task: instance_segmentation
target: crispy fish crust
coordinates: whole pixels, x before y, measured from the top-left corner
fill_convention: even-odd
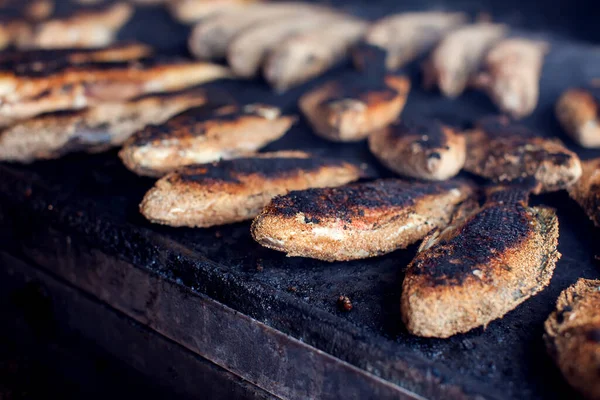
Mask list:
[[[509,119],[504,117],[483,118],[475,129],[466,133],[467,143],[467,157],[464,170],[497,182],[503,182],[516,181],[532,177],[536,179],[537,185],[533,192],[536,194],[564,189],[575,183],[580,177],[582,172],[581,163],[577,155],[569,150],[557,139],[550,139],[537,136],[525,127],[510,123]]]
[[[549,352],[556,362],[567,381],[587,398],[595,400],[600,399],[600,380],[598,376],[600,369],[600,280],[579,279],[576,283],[562,292],[557,300],[556,309],[549,317],[545,323],[545,333],[544,338]]]
[[[596,148],[600,147],[600,87],[590,87],[588,88],[575,88],[565,91],[558,100],[556,106],[556,115],[563,128],[573,140],[583,147],[592,148]]]
[[[410,80],[405,77],[388,75],[381,80],[363,79],[346,85],[338,81],[331,81],[303,95],[299,101],[299,106],[317,134],[329,140],[340,142],[358,141],[364,139],[371,133],[383,128],[397,119],[405,104],[410,88]]]
[[[214,14],[226,14],[243,6],[263,1],[261,0],[169,0],[166,4],[172,16],[180,22],[187,24],[191,24],[201,20]]]
[[[240,6],[229,12],[207,18],[195,26],[189,38],[188,44],[191,54],[200,59],[221,59],[226,57],[229,45],[239,34],[245,30],[261,24],[292,16],[299,18],[305,18],[316,12],[324,12],[327,8],[312,4],[295,2],[283,2],[281,3],[268,3],[245,6]]]
[[[330,23],[326,26],[312,30],[306,33],[292,36],[276,46],[266,59],[263,70],[265,78],[271,86],[278,90],[283,91],[308,81],[320,75],[347,57],[349,53],[350,48],[362,38],[368,26],[367,22],[350,18]]]
[[[160,125],[150,126],[134,135],[124,146],[119,155],[126,167],[139,175],[154,176],[162,176],[185,165],[214,162],[220,159],[230,159],[253,153],[269,143],[282,137],[295,121],[295,117],[281,116],[279,108],[260,104],[250,104],[241,108],[233,105],[223,106],[213,110],[198,108],[187,111]]]
[[[101,47],[108,45],[114,41],[117,33],[133,15],[133,6],[123,3],[117,3],[90,10],[79,10],[69,17],[48,20],[32,26],[16,38],[15,45],[21,49],[47,49]]]
[[[145,196],[139,208],[146,218],[155,223],[176,226],[207,227],[232,223],[254,218],[274,196],[285,194],[289,191],[320,187],[337,186],[359,179],[362,175],[362,169],[358,166],[344,161],[313,156],[302,151],[266,153],[252,157],[221,161],[210,164],[190,166],[161,178]]]
[[[453,222],[446,228],[435,231],[425,238],[417,255],[408,267],[403,286],[401,302],[402,317],[409,332],[418,336],[446,338],[458,333],[463,333],[502,317],[521,303],[539,292],[548,285],[560,254],[557,250],[558,238],[558,220],[553,210],[543,207],[528,207],[528,191],[520,188],[500,188],[488,191],[488,199],[481,209]]]
[[[49,64],[41,70],[33,63],[0,64],[0,125],[48,112],[60,110],[79,109],[104,102],[115,101],[123,101],[150,93],[160,93],[180,90],[209,81],[230,76],[227,69],[219,65],[202,62],[183,60],[157,60],[152,59],[129,62],[81,64],[75,65],[65,62],[59,65]]]
[[[423,68],[424,76],[423,81],[426,88],[437,86],[446,97],[457,97],[464,91],[470,80],[479,68],[486,52],[491,46],[505,35],[507,30],[506,25],[483,22],[459,28],[447,34],[435,48]]]
[[[379,256],[407,246],[421,239],[434,228],[444,226],[449,222],[458,204],[473,194],[473,186],[467,182],[458,180],[439,183],[414,183],[389,179],[332,188],[295,191],[283,196],[276,197],[253,222],[251,230],[253,238],[263,246],[286,253],[290,256],[308,257],[326,261],[344,261]]]
[[[595,225],[600,227],[600,158],[588,160],[582,162],[582,174],[580,179],[575,184],[568,188],[569,195],[581,206]]]
[[[269,53],[283,41],[290,37],[328,26],[328,25],[345,18],[343,15],[334,13],[328,10],[323,12],[316,12],[301,18],[294,15],[254,26],[244,30],[229,44],[227,52],[227,60],[232,70],[238,77],[251,78],[256,76]]]
[[[375,22],[366,34],[365,41],[369,44],[377,46],[387,51],[386,67],[392,71],[403,66],[431,48],[448,32],[467,22],[467,17],[466,13],[448,12],[409,12],[389,16]]]
[[[547,42],[518,38],[512,38],[503,40],[494,45],[484,59],[484,70],[474,80],[475,86],[485,91],[501,110],[515,118],[522,118],[532,113],[537,105],[539,94],[539,84],[544,57],[550,48]]]
[[[368,141],[371,152],[387,167],[400,175],[429,180],[446,180],[456,175],[462,168],[465,162],[466,154],[466,141],[464,136],[453,129],[436,121],[423,120],[417,121],[412,120],[408,121],[398,121],[383,129],[370,135]]]
[[[172,116],[189,108],[206,103],[207,97],[205,91],[196,89],[185,92],[160,95],[150,95],[120,103],[104,103],[92,108],[78,111],[53,113],[44,115],[18,123],[0,131],[0,160],[27,163],[40,159],[58,158],[68,153],[81,151],[98,152],[122,144],[127,138],[147,125],[161,123]]]

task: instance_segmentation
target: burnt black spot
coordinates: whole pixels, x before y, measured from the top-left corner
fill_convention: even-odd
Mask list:
[[[185,182],[212,183],[220,182],[239,183],[239,178],[244,176],[255,175],[260,175],[267,179],[283,178],[317,170],[327,167],[339,167],[350,164],[338,159],[310,157],[308,158],[243,158],[231,160],[225,160],[211,164],[197,165],[183,169],[179,175],[180,179]]]
[[[402,208],[411,207],[418,198],[428,195],[441,193],[459,187],[464,181],[456,180],[439,183],[413,183],[397,180],[381,180],[372,182],[363,183],[334,188],[325,188],[291,192],[287,195],[276,197],[272,202],[272,207],[279,213],[290,218],[300,212],[309,218],[337,218],[349,223],[355,218],[364,216],[366,209],[393,207]]]
[[[588,331],[586,336],[588,341],[597,342],[595,343],[600,343],[600,328],[595,328]]]
[[[446,147],[448,140],[447,136],[443,129],[443,125],[439,121],[433,120],[418,119],[412,118],[407,119],[403,118],[402,120],[390,126],[392,136],[398,138],[413,136],[417,138],[415,142],[425,149],[437,149]],[[430,157],[436,158],[441,158],[440,153],[432,153]]]
[[[511,203],[507,201],[500,204],[488,205],[464,224],[457,235],[447,240],[442,240],[426,251],[418,254],[412,266],[411,273],[418,276],[427,276],[432,286],[443,285],[460,285],[470,277],[474,277],[475,270],[480,269],[484,277],[486,273],[485,269],[490,260],[508,249],[516,246],[528,237],[532,229],[530,222],[532,217],[521,203]],[[506,199],[519,198],[520,194],[506,193]]]
[[[321,220],[315,217],[309,217],[305,216],[304,218],[304,222],[308,224],[308,223],[319,224]]]
[[[339,82],[336,84],[334,93],[322,101],[321,105],[327,105],[344,100],[350,99],[364,101],[365,103],[369,103],[369,99],[377,99],[377,101],[390,101],[400,94],[398,91],[388,86],[383,79],[367,79],[363,77],[359,77],[359,78],[350,82]]]
[[[572,311],[573,310],[572,307],[567,305],[561,310],[557,313],[557,322],[560,324],[564,322],[565,314]]]

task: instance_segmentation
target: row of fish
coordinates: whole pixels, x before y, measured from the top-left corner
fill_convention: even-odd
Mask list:
[[[469,86],[477,87],[487,92],[502,111],[516,118],[528,115],[535,109],[538,100],[539,82],[544,56],[548,50],[548,44],[542,41],[519,38],[506,38],[509,29],[501,24],[486,22],[469,23],[467,14],[456,12],[415,12],[395,14],[371,23],[319,6],[300,3],[256,3],[240,5],[204,19],[195,27],[189,41],[190,50],[197,58],[218,60],[226,58],[235,74],[247,78],[256,76],[261,69],[267,81],[278,90],[285,90],[318,76],[352,54],[357,69],[372,68],[370,61],[361,54],[362,44],[376,47],[385,52],[385,68],[393,72],[431,50],[431,54],[424,64],[424,86],[429,87],[438,86],[443,95],[457,97]]]

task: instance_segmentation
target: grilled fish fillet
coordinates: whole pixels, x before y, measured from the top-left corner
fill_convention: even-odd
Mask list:
[[[251,230],[253,238],[263,246],[286,253],[290,256],[308,257],[326,261],[344,261],[379,256],[407,246],[421,239],[434,228],[447,225],[458,204],[473,194],[473,187],[465,181],[458,180],[441,183],[413,183],[390,179],[331,188],[296,191],[275,198],[253,222]]]
[[[345,84],[339,81],[331,81],[303,95],[298,102],[300,108],[317,134],[329,140],[343,142],[358,141],[366,138],[370,133],[383,128],[397,119],[405,104],[410,88],[410,81],[406,77],[387,75],[382,80],[363,77],[359,80]]]
[[[456,175],[463,167],[466,157],[466,141],[464,136],[453,129],[436,121],[420,120],[398,121],[387,127],[370,135],[368,140],[371,152],[387,167],[400,175],[429,180],[446,180]]]
[[[533,191],[536,194],[564,189],[575,183],[580,177],[582,172],[581,163],[577,155],[568,149],[557,139],[550,139],[537,136],[526,128],[512,123],[506,117],[494,118],[483,118],[475,129],[466,133],[467,143],[467,157],[464,170],[497,182],[506,182],[534,178],[537,184]]]
[[[553,210],[545,207],[528,207],[528,190],[520,188],[500,188],[488,191],[488,199],[481,209],[453,222],[446,228],[437,230],[424,239],[417,255],[408,267],[402,290],[401,305],[403,320],[409,332],[418,336],[446,338],[458,333],[466,332],[500,318],[526,300],[539,292],[548,285],[560,254],[557,250],[558,238],[558,220]]]
[[[67,17],[48,20],[32,26],[26,32],[22,32],[15,40],[15,45],[21,49],[34,49],[81,48],[106,46],[114,41],[117,33],[133,15],[133,6],[123,3],[117,3],[90,10],[85,9],[76,11],[73,15]]]
[[[591,148],[600,148],[600,87],[590,87],[588,88],[578,88],[570,89],[563,93],[556,104],[556,115],[563,128],[575,142],[584,147]]]
[[[241,6],[260,2],[261,0],[170,0],[166,3],[172,16],[180,22],[187,24],[191,24],[201,20],[214,14],[225,13],[225,14]]]
[[[155,60],[134,61],[136,62],[71,65],[60,65],[53,68],[49,66],[40,71],[28,63],[24,68],[6,69],[0,64],[0,126],[22,119],[26,119],[43,113],[61,110],[80,109],[103,102],[116,101],[123,101],[150,93],[160,93],[180,90],[209,81],[230,76],[227,69],[219,65],[209,63],[180,60],[163,61]]]
[[[579,279],[576,283],[562,292],[557,300],[556,309],[549,317],[545,323],[545,333],[544,338],[549,352],[555,360],[567,382],[583,394],[585,398],[595,400],[600,399],[600,381],[597,376],[600,369],[600,280]]]
[[[596,226],[600,227],[600,158],[588,160],[582,162],[582,174],[580,179],[575,184],[568,188],[569,195],[583,208],[586,213]]]
[[[547,42],[518,38],[512,38],[503,40],[494,45],[484,59],[484,71],[474,78],[475,86],[485,91],[502,112],[509,114],[514,118],[521,118],[531,114],[537,106],[539,94],[539,85],[544,57],[550,48]]]
[[[449,12],[409,12],[389,16],[375,22],[366,34],[365,41],[369,44],[377,46],[387,51],[386,67],[392,71],[403,66],[429,50],[447,33],[468,21],[465,13]]]
[[[277,47],[280,43],[293,36],[328,26],[347,17],[328,11],[320,13],[315,13],[301,17],[295,16],[290,16],[266,23],[251,27],[242,31],[230,44],[227,51],[227,60],[232,70],[238,77],[251,78],[256,76],[270,51]]]
[[[18,123],[0,131],[0,160],[27,163],[40,159],[58,158],[68,153],[81,151],[96,152],[120,145],[131,135],[149,124],[160,124],[172,116],[189,108],[206,103],[208,95],[202,90],[195,89],[186,92],[158,95],[151,95],[121,103],[104,103],[92,108],[77,111],[48,114]]]
[[[149,46],[139,43],[120,43],[96,49],[65,49],[45,50],[7,51],[0,53],[0,71],[5,72],[15,71],[23,73],[29,70],[32,75],[36,73],[42,75],[47,71],[50,71],[77,65],[93,63],[108,63],[139,60],[148,57],[153,53],[153,49]]]
[[[435,48],[423,68],[424,78],[424,87],[429,88],[437,86],[446,97],[457,97],[464,91],[469,81],[478,70],[486,53],[492,45],[503,37],[507,30],[506,25],[482,22],[459,28],[447,34]]]
[[[241,108],[233,105],[224,106],[210,111],[200,108],[192,109],[177,116],[161,125],[150,126],[133,136],[125,145],[119,154],[126,167],[139,175],[154,176],[162,176],[174,170],[187,165],[213,162],[218,160],[235,158],[253,153],[269,143],[282,137],[295,121],[295,117],[281,116],[279,108],[258,104],[250,104]]]
[[[362,38],[368,26],[367,22],[349,18],[331,23],[303,34],[295,35],[285,40],[274,48],[266,59],[263,70],[265,78],[271,86],[278,90],[283,91],[308,81],[320,75],[346,58],[352,46]]]
[[[152,222],[174,226],[207,227],[238,222],[254,218],[273,197],[294,190],[342,185],[361,178],[363,170],[358,166],[344,161],[313,156],[303,152],[285,152],[266,153],[252,157],[221,161],[210,164],[190,166],[161,178],[145,196],[140,206],[141,213]]]
[[[306,18],[316,12],[324,12],[330,9],[313,4],[294,2],[283,2],[281,3],[268,3],[237,7],[226,13],[207,18],[195,26],[190,36],[188,44],[191,54],[200,59],[221,59],[226,57],[229,45],[243,30],[265,23],[270,23],[279,19],[294,16],[298,18]]]

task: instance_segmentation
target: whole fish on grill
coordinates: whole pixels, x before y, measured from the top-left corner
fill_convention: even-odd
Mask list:
[[[226,159],[234,158],[253,153],[269,143],[282,137],[295,121],[295,117],[283,116],[278,108],[260,104],[251,104],[244,106],[226,105],[214,109],[196,108],[187,111],[160,125],[150,126],[139,132],[129,139],[119,154],[126,167],[139,175],[160,176],[186,165],[206,163]]]
[[[326,261],[345,261],[382,255],[398,249],[404,248],[421,239],[434,228],[446,226],[458,205],[475,193],[473,186],[466,181],[454,180],[441,183],[414,183],[390,179],[330,188],[295,191],[283,196],[275,197],[271,202],[253,222],[251,230],[253,238],[263,246],[286,253],[290,256],[308,257]]]
[[[365,37],[367,43],[383,49],[387,52],[386,67],[390,70],[394,70],[405,65],[430,49],[447,33],[466,23],[468,15],[458,12],[407,12],[389,16],[376,21],[370,28]],[[357,67],[362,67],[359,63]]]
[[[506,34],[506,25],[482,22],[458,28],[446,34],[432,52],[423,68],[423,81],[426,88],[437,86],[446,97],[457,97],[463,92],[475,74],[479,69],[485,55],[491,46]]]
[[[545,322],[545,332],[544,337],[549,353],[554,359],[568,383],[576,389],[588,399],[600,399],[600,381],[597,376],[600,369],[600,280],[579,279],[576,283],[562,292],[557,300],[556,309]]]
[[[188,44],[191,54],[200,59],[207,59],[212,60],[225,58],[229,47],[233,40],[240,36],[243,31],[264,24],[269,24],[282,18],[292,17],[299,18],[308,18],[316,13],[331,12],[331,9],[314,4],[297,2],[278,2],[276,3],[260,3],[252,5],[237,7],[226,13],[206,18],[195,26],[190,35]]]
[[[568,188],[569,194],[583,209],[596,226],[600,227],[600,158],[582,161],[582,171],[581,178],[575,184]]]
[[[567,90],[562,94],[557,102],[555,110],[557,118],[568,135],[581,146],[589,148],[596,148],[600,147],[600,85],[583,88],[575,88]]]
[[[467,143],[467,157],[464,169],[475,174],[497,182],[506,182],[534,178],[537,183],[533,193],[550,192],[567,188],[576,182],[581,175],[581,164],[577,155],[565,147],[559,140],[541,137],[524,127],[510,122],[507,117],[489,117],[481,120],[476,124],[476,128],[466,133]]]
[[[404,176],[428,180],[446,180],[456,175],[464,165],[466,157],[466,141],[463,135],[435,120],[431,121],[423,118],[398,120],[382,130],[372,133],[368,139],[370,150],[385,166],[397,173]]]
[[[486,92],[501,111],[510,115],[514,118],[521,118],[531,114],[537,106],[539,94],[539,85],[544,58],[549,49],[547,42],[518,38],[509,38],[496,43],[487,54],[484,61],[483,71],[474,78],[474,85]]]
[[[484,205],[458,218],[447,227],[435,231],[423,240],[419,252],[408,267],[403,284],[401,302],[402,317],[409,332],[419,336],[445,338],[488,324],[494,320],[500,318],[526,300],[544,289],[549,283],[560,254],[557,250],[558,238],[558,220],[553,210],[547,207],[528,207],[529,187],[497,187],[488,190],[487,199]]]
[[[44,113],[60,110],[80,109],[103,102],[122,101],[151,93],[160,93],[180,90],[213,80],[230,77],[229,71],[224,67],[210,63],[180,59],[171,60],[145,59],[136,61],[95,63],[73,65],[70,61],[52,62],[37,64],[33,62],[0,63],[0,125],[6,125],[18,120],[32,117]]]
[[[47,49],[101,47],[111,44],[115,39],[118,32],[129,20],[133,14],[133,7],[125,3],[116,3],[91,7],[78,7],[69,15],[54,18],[30,25],[15,38],[15,45],[21,49]]]
[[[189,91],[156,95],[149,95],[123,102],[106,103],[84,110],[51,113],[29,119],[0,130],[0,161],[28,163],[40,159],[58,158],[68,153],[81,151],[98,152],[122,144],[127,138],[147,125],[162,123],[170,117],[191,107],[198,106],[207,102],[207,93],[203,90],[195,89]]]
[[[283,152],[265,153],[251,157],[219,161],[214,163],[190,166],[169,174],[157,181],[155,185],[145,196],[140,206],[141,213],[149,220],[155,223],[174,226],[207,227],[232,223],[254,218],[269,202],[275,196],[287,193],[292,190],[300,190],[315,187],[338,186],[359,179],[363,174],[363,167],[345,161],[314,156],[300,151],[281,151]]]
[[[367,22],[360,20],[349,18],[333,22],[324,26],[305,33],[291,36],[276,46],[267,57],[263,69],[265,78],[270,85],[279,91],[283,91],[308,81],[322,74],[346,58],[349,54],[350,50],[363,36],[368,26]]]
[[[316,12],[300,17],[293,15],[253,26],[242,31],[229,45],[227,51],[227,60],[232,70],[238,77],[251,78],[256,76],[269,53],[282,42],[291,37],[308,32],[315,29],[321,29],[337,22],[349,18],[341,14],[331,12],[329,10],[322,12]]]
[[[396,120],[404,107],[410,88],[410,80],[402,76],[388,75],[382,78],[361,77],[354,81],[345,82],[337,80],[328,82],[303,95],[299,101],[299,107],[317,134],[329,140],[340,142],[358,141],[364,139],[371,133],[385,127]]]

